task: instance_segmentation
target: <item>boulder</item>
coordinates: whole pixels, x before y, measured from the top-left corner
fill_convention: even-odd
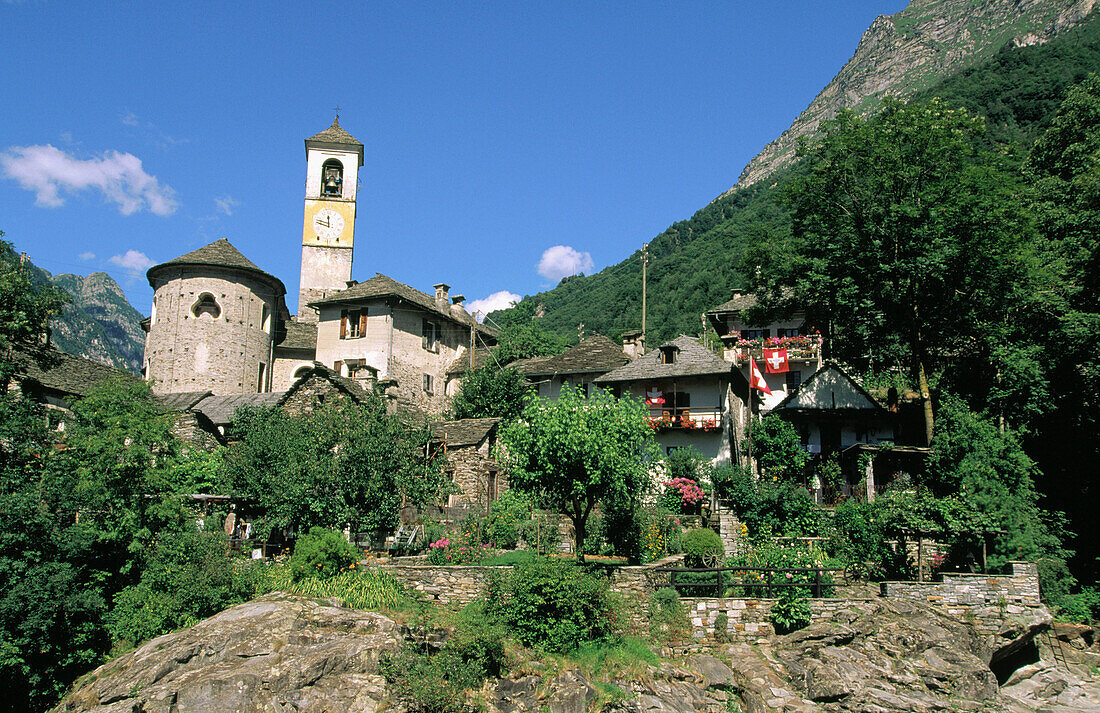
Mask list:
[[[385,697],[385,681],[378,672],[379,654],[398,649],[401,643],[395,622],[384,616],[278,592],[226,610],[188,629],[161,636],[108,663],[81,679],[54,711],[181,713],[220,711],[256,712],[289,711],[308,713],[336,710],[373,713]]]

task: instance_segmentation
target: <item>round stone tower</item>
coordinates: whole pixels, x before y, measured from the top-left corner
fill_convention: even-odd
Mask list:
[[[280,280],[258,268],[224,238],[204,247],[149,269],[147,276],[154,293],[145,351],[144,370],[146,378],[154,380],[154,391],[160,393],[194,392],[208,390],[218,395],[266,392],[270,390],[274,335],[280,317],[285,311],[285,287]]]

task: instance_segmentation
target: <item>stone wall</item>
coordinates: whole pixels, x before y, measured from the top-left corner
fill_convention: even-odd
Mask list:
[[[493,499],[509,489],[508,478],[494,458],[473,448],[450,448],[447,453],[447,470],[451,473],[453,482],[458,486],[459,492],[450,497],[449,506],[454,507],[458,506],[483,508],[487,510],[490,504],[490,485]]]
[[[1011,562],[1012,572],[1011,576],[975,574],[943,574],[943,582],[883,582],[881,586],[884,597],[909,599],[938,605],[1001,606],[1012,608],[1012,613],[1020,613],[1022,607],[1034,607],[1040,605],[1038,571],[1036,563],[1022,562]]]
[[[423,565],[383,565],[379,569],[391,575],[401,583],[411,589],[429,596],[433,600],[443,604],[454,603],[464,605],[473,601],[486,591],[487,582],[492,573],[510,570],[512,567],[468,566],[448,566],[425,564]]]

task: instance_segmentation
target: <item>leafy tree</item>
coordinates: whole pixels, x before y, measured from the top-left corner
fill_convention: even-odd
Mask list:
[[[308,413],[294,414],[276,408],[240,410],[235,421],[241,440],[228,450],[224,471],[228,482],[238,494],[255,499],[265,510],[268,525],[304,533],[314,526],[343,528],[380,533],[395,527],[403,499],[418,506],[439,500],[448,485],[438,456],[423,457],[432,437],[428,428],[411,425],[388,413],[380,396],[372,394],[364,404],[328,403]]]
[[[546,330],[536,324],[528,322],[508,324],[501,331],[498,337],[498,348],[493,352],[499,364],[506,365],[517,360],[535,357],[547,357],[559,354],[569,347],[569,342],[566,337]]]
[[[989,345],[1003,342],[1002,327],[1016,323],[1010,313],[1035,277],[1029,249],[1032,231],[1018,180],[998,153],[990,149],[982,120],[934,101],[924,106],[905,106],[891,100],[878,117],[867,121],[847,112],[823,126],[820,141],[802,149],[808,170],[788,186],[787,195],[793,209],[793,242],[777,251],[760,244],[747,259],[761,263],[760,287],[770,305],[805,306],[809,321],[822,329],[827,356],[850,360],[873,354],[876,360],[907,365],[919,386],[925,405],[926,436],[930,442],[934,420],[928,378],[948,360],[976,359],[999,367]]]
[[[588,398],[573,388],[563,388],[557,401],[544,401],[535,396],[529,396],[522,417],[504,428],[502,434],[512,487],[538,495],[548,506],[565,514],[573,523],[578,559],[582,559],[587,522],[595,506],[601,502],[621,507],[637,502],[650,480],[648,470],[659,455],[647,420],[648,412],[640,402],[631,398],[616,399],[598,389]]]
[[[497,417],[509,420],[518,417],[523,409],[525,397],[531,389],[524,376],[513,368],[498,369],[492,364],[463,375],[461,389],[451,403],[450,417],[455,419],[493,417]]]
[[[753,426],[751,433],[752,453],[763,476],[769,478],[783,478],[797,481],[802,479],[808,459],[808,455],[794,426],[776,414],[769,413]]]
[[[11,348],[15,345],[37,344],[46,333],[49,319],[58,314],[68,299],[62,292],[53,286],[36,284],[20,266],[12,244],[0,239],[0,393],[6,392],[10,377],[15,373],[10,357]],[[0,230],[0,238],[5,234]]]

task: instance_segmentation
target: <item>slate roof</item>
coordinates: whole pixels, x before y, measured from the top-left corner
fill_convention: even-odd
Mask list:
[[[212,392],[208,391],[179,392],[173,393],[154,394],[153,399],[163,410],[170,411],[185,411],[190,409],[207,397],[212,396]]]
[[[716,356],[692,337],[682,335],[675,339],[617,369],[594,379],[598,383],[624,382],[642,380],[665,379],[679,377],[717,375],[729,376],[733,365]],[[666,347],[675,347],[679,349],[675,362],[671,364],[662,363],[662,350]]]
[[[271,392],[267,393],[212,395],[207,397],[196,404],[193,409],[205,415],[214,425],[223,426],[231,423],[237,409],[243,407],[260,407],[276,405],[285,392]]]
[[[716,313],[742,311],[756,306],[758,301],[753,293],[746,292],[735,295],[732,299],[707,311],[707,314]]]
[[[511,364],[522,373],[528,376],[555,375],[612,371],[630,362],[630,358],[623,351],[622,347],[603,335],[595,335],[585,339],[559,355],[550,357],[521,360]]]
[[[454,360],[448,367],[445,373],[450,377],[459,376],[470,371],[470,362],[469,353],[465,352]],[[496,364],[492,354],[496,347],[479,347],[476,350],[474,356],[474,370],[479,369],[489,364]]]
[[[18,380],[31,379],[47,389],[67,395],[84,396],[101,383],[110,379],[139,380],[138,376],[133,373],[99,363],[83,357],[67,354],[50,347],[25,346],[12,348],[11,361],[15,366]]]
[[[171,266],[180,266],[203,265],[232,268],[246,271],[261,276],[277,287],[281,295],[286,293],[285,287],[279,279],[261,269],[249,260],[226,239],[222,238],[214,242],[174,259],[154,266],[147,271],[147,277],[151,286],[155,286],[153,279],[154,273]]]
[[[313,322],[303,322],[286,320],[282,324],[285,333],[281,341],[276,344],[276,348],[293,349],[316,350],[317,332],[317,324]]]
[[[362,148],[363,144],[341,127],[339,125],[337,116],[331,126],[307,139],[306,142],[319,142],[357,146]]]
[[[281,393],[277,403],[281,405],[312,375],[320,375],[336,385],[359,402],[365,400],[369,395],[357,380],[342,376],[332,369],[319,362],[314,361],[312,370],[296,380],[289,390]]]
[[[396,281],[378,272],[376,276],[326,298],[310,303],[310,306],[320,306],[350,304],[376,298],[395,297],[423,309],[468,327],[474,325],[478,333],[495,338],[498,331],[475,321],[473,316],[465,312],[459,313],[450,309],[450,305],[440,306],[436,301],[434,296],[426,294],[412,287]]]
[[[783,409],[809,411],[850,411],[877,412],[886,410],[873,396],[834,362],[827,362],[771,410],[776,411]],[[835,405],[835,394],[828,405],[808,404],[804,396],[814,390],[828,388],[829,374],[833,374],[833,382],[848,386],[873,405],[869,407]]]
[[[449,447],[478,446],[495,429],[502,419],[498,418],[473,418],[449,421],[435,421],[430,424],[436,439],[446,443]]]

